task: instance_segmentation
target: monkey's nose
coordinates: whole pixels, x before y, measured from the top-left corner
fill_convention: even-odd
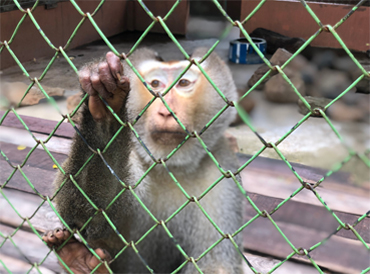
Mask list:
[[[175,110],[177,103],[175,102],[177,102],[175,94],[173,90],[169,91],[164,97],[165,100],[167,105],[169,106],[170,110],[167,109],[166,105],[162,102],[159,103],[158,108],[158,113],[162,118],[166,118],[166,119],[172,116],[171,112],[173,112],[176,116],[176,108]]]
[[[172,116],[172,115],[169,110],[168,110],[164,104],[163,104],[159,107],[158,114],[164,118],[168,118]]]

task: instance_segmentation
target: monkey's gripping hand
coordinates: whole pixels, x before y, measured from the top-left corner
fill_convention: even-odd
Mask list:
[[[103,98],[116,113],[118,113],[124,104],[130,89],[130,83],[128,78],[123,75],[123,67],[118,57],[112,52],[107,52],[105,60],[86,65],[79,72],[79,80],[83,90],[90,95],[88,102],[88,107],[91,114],[95,121],[97,122],[108,119],[112,116],[102,100],[99,98],[99,94]]]
[[[91,253],[83,244],[78,241],[73,237],[68,240],[70,233],[65,229],[58,228],[53,231],[48,231],[42,238],[47,244],[50,248],[54,247],[59,256],[74,274],[82,274],[89,273],[97,267],[100,264],[100,266],[98,267],[94,273],[108,273],[108,271],[104,264],[99,263],[103,260],[108,261],[111,259],[109,254],[104,250],[100,248],[94,250],[96,254],[100,257],[101,261]],[[62,249],[58,249],[67,239],[68,241]],[[66,269],[62,264],[61,266],[66,270]]]

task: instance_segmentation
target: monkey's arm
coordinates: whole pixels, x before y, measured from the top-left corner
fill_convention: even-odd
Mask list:
[[[89,95],[87,102],[83,107],[81,121],[79,130],[80,134],[76,134],[68,160],[63,164],[64,174],[60,173],[55,182],[57,188],[62,187],[55,200],[60,214],[70,227],[80,229],[89,218],[93,217],[92,221],[82,232],[88,241],[99,241],[108,237],[112,230],[101,212],[96,215],[96,210],[73,182],[74,180],[96,207],[104,211],[120,191],[124,189],[122,182],[127,183],[129,174],[128,159],[130,151],[130,134],[127,127],[122,128],[120,124],[114,117],[99,97],[103,98],[120,118],[122,121],[126,121],[126,110],[125,105],[130,86],[129,79],[125,76],[120,59],[110,51],[104,60],[86,65],[79,72],[79,80],[83,91]],[[119,226],[118,222],[124,222],[125,212],[129,212],[130,200],[124,192],[109,208],[106,212],[115,225]],[[115,134],[116,137],[107,150],[104,150]]]

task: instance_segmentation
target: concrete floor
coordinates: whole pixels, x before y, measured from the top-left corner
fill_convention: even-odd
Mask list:
[[[348,151],[340,142],[324,119],[310,118],[278,147],[288,160],[306,165],[330,169],[336,164],[342,161],[348,155]],[[251,120],[254,126],[266,141],[276,141],[304,117],[299,112],[296,104],[276,104],[266,101],[261,92],[254,91],[248,96],[257,102],[255,108],[251,114]],[[79,86],[76,75],[64,58],[60,56],[54,63],[41,83],[46,87],[59,87],[65,89],[65,97],[57,98],[57,105],[62,113],[67,113],[66,102],[66,97],[79,92]],[[198,47],[211,47],[217,40],[225,26],[223,22],[208,21],[203,19],[193,18],[189,21],[189,37],[180,37],[179,41],[187,52],[191,52]],[[370,129],[369,124],[361,123],[347,123],[333,122],[335,126],[347,144],[359,152],[363,152],[370,147]],[[167,35],[151,34],[145,38],[140,46],[149,46],[155,50],[165,59],[183,59],[183,55]],[[102,42],[97,42],[67,52],[78,69],[85,63],[101,56],[108,51],[108,47]],[[228,129],[230,133],[236,137],[241,152],[248,154],[254,154],[263,146],[259,140],[246,125],[242,125]],[[19,114],[54,120],[60,120],[60,113],[51,105],[44,100],[40,104],[16,109]],[[343,167],[341,171],[351,172],[354,176],[354,183],[362,185],[369,185],[369,170],[359,159],[355,158]],[[228,62],[238,88],[245,89],[247,81],[259,65],[241,65]],[[109,39],[119,52],[127,52],[139,37],[139,33],[125,33]],[[51,59],[45,58],[24,63],[26,70],[34,77],[39,77]],[[24,76],[18,67],[12,67],[1,72],[2,81],[7,82],[21,81],[29,84],[29,80]],[[237,28],[233,28],[224,40],[218,44],[216,51],[223,59],[227,61],[229,41],[239,37],[239,32]],[[268,149],[261,156],[279,159],[279,157],[273,149]],[[0,134],[0,139],[8,139]]]

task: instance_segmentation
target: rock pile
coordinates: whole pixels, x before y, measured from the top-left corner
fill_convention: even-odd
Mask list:
[[[323,108],[349,88],[362,74],[362,72],[349,56],[339,56],[331,50],[317,52],[309,62],[303,55],[296,56],[283,70],[283,71],[292,84],[288,83],[281,74],[275,69],[270,72],[255,89],[263,91],[266,99],[273,102],[280,103],[298,103],[300,113],[305,114],[309,111],[300,99],[291,84],[295,87],[298,92],[308,101],[312,108]],[[332,119],[340,121],[369,121],[370,111],[370,100],[369,96],[370,78],[365,77],[355,85],[344,95],[328,108],[326,112]],[[280,47],[272,56],[270,61],[273,66],[281,66],[293,55],[288,51]],[[265,64],[256,70],[248,82],[249,87],[253,86],[271,69]],[[366,71],[370,71],[370,64],[362,63],[362,65]]]
[[[0,109],[7,109],[13,107],[18,107],[34,105],[38,104],[40,100],[44,99],[45,97],[44,93],[42,92],[36,84],[31,87],[25,96],[24,96],[29,87],[29,85],[22,82],[2,82],[0,85]],[[53,97],[60,97],[64,96],[65,90],[61,88],[55,87],[51,87],[44,85],[42,86],[47,95]]]

